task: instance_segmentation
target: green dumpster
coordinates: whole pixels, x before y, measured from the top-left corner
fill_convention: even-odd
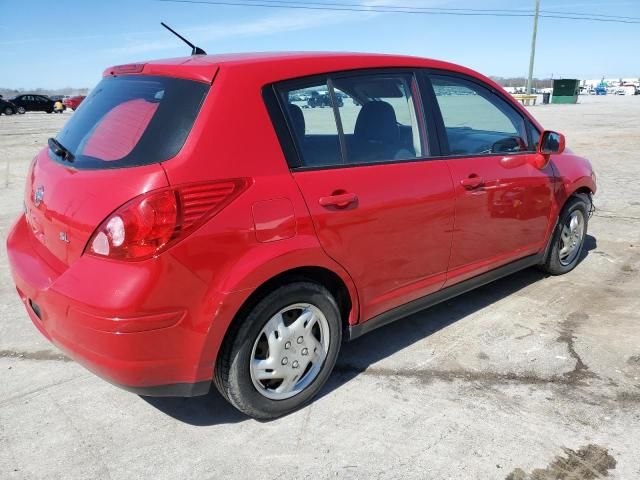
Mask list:
[[[553,89],[552,104],[573,104],[577,103],[579,91],[580,80],[574,79],[561,79],[553,81]]]

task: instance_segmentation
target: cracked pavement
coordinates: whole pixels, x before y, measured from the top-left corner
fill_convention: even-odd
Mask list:
[[[104,382],[57,351],[33,328],[10,282],[4,243],[10,224],[20,211],[24,178],[29,160],[69,115],[26,114],[0,118],[0,233],[3,243],[0,264],[0,479],[294,478],[547,479],[569,472],[572,479],[610,478],[623,480],[640,478],[640,315],[640,153],[640,97],[580,97],[581,104],[530,107],[543,126],[566,133],[568,148],[591,159],[598,175],[597,211],[590,221],[586,255],[575,271],[561,277],[547,277],[531,268],[402,320],[344,345],[334,374],[317,399],[306,408],[271,423],[247,419],[225,403],[214,389],[208,396],[190,399],[143,399]],[[10,163],[8,188],[4,188],[6,160]]]

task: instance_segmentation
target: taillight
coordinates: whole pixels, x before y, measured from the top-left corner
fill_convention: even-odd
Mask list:
[[[234,179],[211,183],[199,183],[148,192],[126,203],[106,218],[93,234],[88,243],[85,252],[97,256],[126,260],[140,260],[154,256],[185,237],[210,218],[220,211],[249,186],[248,179]]]

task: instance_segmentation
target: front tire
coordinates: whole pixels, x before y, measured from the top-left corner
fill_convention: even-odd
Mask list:
[[[20,114],[24,114],[26,111],[26,109],[22,106],[18,106],[17,108],[17,112]]]
[[[329,377],[337,358],[342,338],[342,327],[337,303],[329,291],[321,285],[307,281],[297,281],[281,287],[263,297],[250,311],[238,318],[224,342],[217,360],[214,379],[217,388],[230,403],[245,414],[258,419],[273,419],[296,410],[308,402],[317,394]]]
[[[578,194],[568,199],[562,210],[551,240],[551,244],[546,259],[540,268],[552,275],[561,275],[574,269],[580,260],[585,238],[586,238],[591,201],[589,197],[583,194]]]
[[[10,107],[5,107],[5,109],[3,111],[4,114],[7,115],[12,115],[14,112],[12,108]]]

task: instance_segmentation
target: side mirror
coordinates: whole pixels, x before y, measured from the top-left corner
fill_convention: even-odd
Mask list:
[[[562,134],[552,131],[544,131],[541,136],[540,141],[538,147],[538,153],[543,155],[548,156],[552,154],[558,154],[562,153],[565,149],[565,138]]]

